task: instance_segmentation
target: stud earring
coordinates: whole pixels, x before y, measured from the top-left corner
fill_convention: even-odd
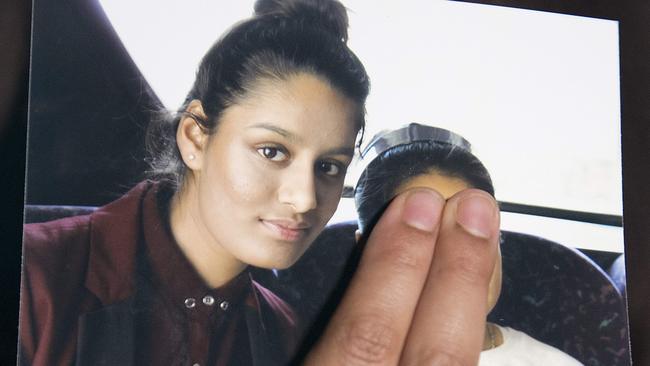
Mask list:
[[[194,154],[190,154],[188,157],[189,160],[191,161],[195,159],[195,155]]]

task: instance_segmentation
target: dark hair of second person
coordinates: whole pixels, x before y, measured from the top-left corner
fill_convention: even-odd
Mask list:
[[[460,179],[468,183],[471,187],[483,190],[494,197],[494,187],[490,176],[484,165],[470,152],[464,149],[450,144],[428,140],[422,140],[393,147],[377,156],[362,173],[355,190],[355,201],[358,213],[359,229],[364,232],[383,210],[384,206],[392,199],[398,186],[412,178],[433,172],[446,176]]]

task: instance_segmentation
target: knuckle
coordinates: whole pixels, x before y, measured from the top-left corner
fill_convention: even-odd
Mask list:
[[[365,316],[348,322],[339,340],[341,352],[342,364],[347,365],[374,365],[383,364],[393,358],[395,351],[395,347],[398,342],[398,337],[393,327],[388,322],[377,317]]]
[[[487,283],[491,276],[491,271],[483,262],[482,258],[474,255],[460,255],[449,261],[447,265],[440,270],[450,275],[452,275],[463,282],[473,284],[480,284]]]
[[[415,236],[406,236],[395,240],[392,245],[384,251],[383,255],[386,260],[393,268],[392,270],[398,272],[427,270],[430,263],[430,258],[433,251],[433,244],[430,249],[426,248],[426,244],[421,237]],[[426,253],[428,249],[432,253]]]
[[[417,269],[421,266],[421,262],[418,255],[411,250],[407,248],[398,248],[401,250],[396,250],[393,256],[393,262],[395,263],[396,267],[410,270],[411,269]]]

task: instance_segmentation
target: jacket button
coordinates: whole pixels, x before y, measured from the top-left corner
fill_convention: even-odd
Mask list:
[[[204,305],[210,306],[214,305],[215,301],[214,297],[210,296],[211,295],[207,295],[203,297],[202,301]]]
[[[220,303],[220,308],[225,311],[228,309],[229,305],[230,304],[226,301],[224,301]]]
[[[188,298],[184,300],[184,304],[186,308],[190,309],[195,307],[196,303],[196,300],[193,298]]]

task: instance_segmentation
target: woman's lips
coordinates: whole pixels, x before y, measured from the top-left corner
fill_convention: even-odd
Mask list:
[[[275,237],[281,240],[293,242],[298,240],[304,237],[311,225],[304,223],[286,220],[262,219],[261,221],[271,232]]]

